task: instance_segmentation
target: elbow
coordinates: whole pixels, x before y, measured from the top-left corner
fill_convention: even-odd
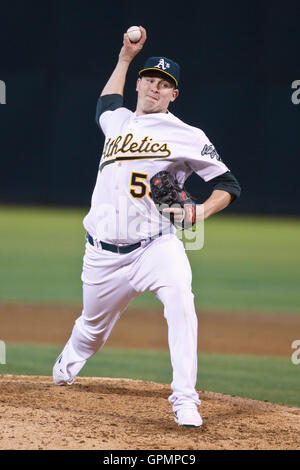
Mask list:
[[[239,183],[237,182],[233,184],[219,184],[214,186],[214,190],[220,190],[225,192],[231,196],[230,203],[230,204],[238,198],[240,197],[241,193],[241,187]]]
[[[241,186],[240,184],[235,177],[231,172],[226,172],[226,173],[220,176],[215,178],[212,182],[213,186],[213,189],[217,189],[225,191],[231,195],[231,199],[230,203],[231,203],[236,199],[240,197],[241,193]]]
[[[237,182],[236,181],[235,187],[231,189],[230,193],[232,197],[231,203],[232,202],[240,197],[241,193],[241,185]]]
[[[229,193],[231,197],[230,204],[234,202],[234,201],[240,197],[241,193],[241,187],[239,183],[237,181],[237,184],[236,184],[230,188],[224,189]]]

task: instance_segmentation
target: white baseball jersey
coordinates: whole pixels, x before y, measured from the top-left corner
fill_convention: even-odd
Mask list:
[[[170,172],[178,181],[181,186],[192,172],[196,172],[206,182],[228,171],[227,167],[221,160],[212,144],[202,130],[184,123],[170,112],[150,114],[138,116],[134,112],[122,107],[112,111],[108,110],[101,114],[99,122],[105,136],[105,144],[100,162],[98,175],[92,198],[91,208],[84,220],[84,227],[95,240],[116,244],[131,244],[158,234],[161,229],[162,218],[164,224],[169,223],[165,218],[160,216],[152,200],[150,190],[150,178],[158,172],[165,170]],[[172,226],[173,233],[177,230]]]

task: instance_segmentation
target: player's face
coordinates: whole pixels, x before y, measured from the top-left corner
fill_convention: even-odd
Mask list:
[[[138,79],[136,89],[138,93],[137,107],[136,111],[137,115],[156,113],[166,113],[168,108],[169,104],[175,100],[179,93],[177,89],[175,89],[173,83],[161,75],[156,75],[153,73]]]

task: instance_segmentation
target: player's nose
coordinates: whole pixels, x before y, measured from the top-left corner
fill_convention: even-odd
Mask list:
[[[151,85],[151,91],[154,91],[152,92],[158,93],[159,91],[159,83],[157,82],[152,82]]]

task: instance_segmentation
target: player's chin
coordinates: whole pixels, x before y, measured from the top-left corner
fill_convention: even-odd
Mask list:
[[[144,113],[146,114],[155,113],[159,113],[163,112],[162,108],[158,104],[157,102],[148,102],[148,103],[144,105]]]

